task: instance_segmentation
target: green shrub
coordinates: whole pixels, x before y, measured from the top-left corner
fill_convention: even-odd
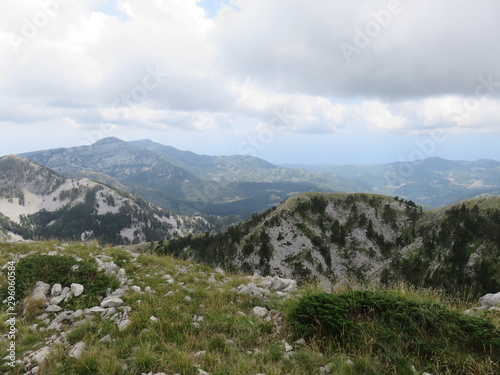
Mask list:
[[[16,294],[19,299],[26,297],[31,291],[37,281],[42,281],[49,284],[59,283],[65,286],[69,286],[73,283],[77,283],[82,284],[85,288],[85,293],[91,300],[100,295],[105,295],[107,287],[115,288],[118,287],[118,281],[114,278],[106,275],[102,272],[98,271],[97,265],[92,261],[77,261],[74,257],[67,256],[33,255],[19,260],[16,266]]]
[[[403,369],[403,362],[407,362],[406,358],[410,358],[415,363],[442,362],[439,371],[459,371],[463,366],[458,364],[466,354],[478,359],[489,357],[494,361],[500,360],[500,332],[491,322],[479,318],[467,316],[435,303],[417,303],[387,291],[382,292],[356,291],[340,295],[323,293],[307,296],[300,299],[289,314],[289,319],[297,334],[304,337],[320,339],[326,345],[334,345],[348,352],[355,352],[360,349],[374,351],[388,369],[392,365]]]

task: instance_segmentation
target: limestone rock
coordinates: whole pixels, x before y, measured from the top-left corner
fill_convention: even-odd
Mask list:
[[[104,308],[118,307],[122,306],[124,302],[121,298],[113,296],[111,296],[106,298],[101,302],[100,306]]]
[[[254,314],[260,317],[265,317],[270,312],[266,309],[268,308],[256,306],[252,310]]]
[[[64,300],[66,302],[70,301],[73,297],[74,295],[72,291],[68,291]],[[61,295],[63,295],[62,293]]]
[[[93,307],[89,309],[86,309],[85,312],[86,314],[93,313],[102,313],[106,311],[106,309],[102,307],[96,306]]]
[[[124,296],[126,292],[126,289],[124,288],[118,288],[120,289],[116,289],[112,294],[112,296],[118,297],[120,298]]]
[[[74,283],[72,283],[70,287],[71,287],[71,291],[76,298],[82,294],[84,290],[84,286],[80,284]]]
[[[306,343],[305,339],[303,338],[301,338],[296,341],[295,342],[296,345],[305,345]]]
[[[479,299],[481,306],[485,306],[488,308],[494,306],[500,307],[500,292],[499,292],[495,294],[490,293],[485,295]]]
[[[57,283],[53,285],[51,291],[51,296],[59,296],[61,294],[62,288],[61,284],[59,284]]]
[[[41,281],[37,281],[34,289],[31,296],[34,299],[41,300],[45,302],[48,305],[47,295],[51,289],[50,285]]]
[[[80,358],[83,353],[84,350],[86,346],[87,345],[83,342],[78,342],[71,348],[68,354],[69,357],[76,358],[76,359]]]
[[[241,285],[237,288],[237,292],[238,294],[247,295],[252,295],[257,297],[261,297],[268,296],[270,293],[268,289],[258,287],[255,283],[251,282],[247,285]]]
[[[51,298],[49,302],[52,305],[57,305],[65,299],[65,297],[61,295],[59,295]]]
[[[48,306],[45,311],[48,312],[58,312],[62,310],[63,309],[59,306],[54,304],[52,304]]]
[[[124,331],[131,323],[131,321],[127,319],[128,320],[124,320],[119,323],[118,328],[119,331]]]
[[[105,336],[100,339],[99,342],[106,343],[111,343],[112,341],[112,339],[110,335],[109,334]]]
[[[134,286],[136,285],[130,287],[130,288],[133,292],[138,293],[140,294],[141,292],[141,288],[138,286]]]
[[[73,321],[85,315],[86,314],[82,311],[84,310],[79,309],[71,314],[67,319],[71,321]]]
[[[123,285],[126,281],[126,272],[124,268],[120,268],[116,275],[116,277],[121,284]]]
[[[49,346],[45,346],[40,349],[30,354],[30,356],[36,363],[41,364],[46,360],[52,351],[52,350]]]

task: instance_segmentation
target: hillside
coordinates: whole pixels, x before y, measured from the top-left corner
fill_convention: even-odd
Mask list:
[[[178,213],[189,214],[200,212],[210,215],[225,216],[250,217],[252,213],[265,210],[298,193],[309,191],[333,191],[358,190],[358,186],[349,180],[330,174],[314,173],[303,170],[278,167],[261,159],[248,156],[214,156],[200,155],[187,151],[183,151],[147,140],[127,142],[111,137],[100,140],[93,145],[32,152],[20,155],[72,178],[91,176],[101,182],[126,190],[162,207]]]
[[[90,146],[84,146],[34,152],[20,155],[68,177],[74,178],[91,176],[99,182],[110,183],[115,187],[126,188],[128,192],[138,195],[164,208],[178,212],[187,212],[182,209],[182,201],[195,201],[198,197],[197,192],[203,190],[203,182],[187,171],[169,163],[159,156],[145,149],[137,148],[116,138],[111,137],[99,141]],[[196,210],[192,208],[189,213],[193,214]]]
[[[304,184],[308,183],[316,188],[339,191],[351,191],[361,188],[355,183],[338,175],[321,173],[313,173],[305,169],[295,168],[286,168],[275,165],[259,158],[247,155],[213,156],[196,154],[189,151],[183,151],[148,140],[128,142],[138,147],[142,147],[156,153],[172,164],[188,170],[200,178],[209,181],[238,183],[242,182],[251,183],[299,183]]]
[[[147,245],[150,249],[163,254],[170,254],[215,265],[223,265],[228,269],[294,278],[300,280],[317,280],[325,287],[340,283],[358,283],[406,281],[416,285],[436,287],[451,291],[466,289],[476,293],[500,290],[500,271],[497,263],[500,258],[500,198],[496,197],[474,201],[426,213],[411,201],[379,195],[361,194],[334,194],[306,193],[291,198],[276,208],[254,215],[252,220],[233,226],[221,233],[193,236]]]
[[[439,208],[477,196],[500,195],[500,162],[492,160],[464,161],[451,161],[436,157],[415,161],[363,166],[359,165],[305,166],[298,165],[291,167],[277,166],[262,159],[246,155],[202,155],[147,140],[126,142],[111,136],[88,146],[36,151],[20,155],[58,172],[69,178],[87,177],[137,195],[165,209],[182,214],[191,214],[199,212],[209,215],[222,216],[233,222],[250,217],[252,213],[265,210],[296,194],[310,191],[329,192],[371,193],[402,197],[421,205]]]
[[[139,198],[84,178],[76,179],[67,179],[55,172],[20,157],[12,155],[0,158],[0,220],[1,236],[5,238],[9,237],[30,239],[57,238],[65,240],[90,240],[94,239],[115,244],[134,243],[173,238],[196,231],[206,230],[210,228],[206,221],[200,217],[187,218],[167,212]]]
[[[492,298],[483,297],[480,302],[444,299],[436,290],[413,289],[400,285],[384,289],[355,290],[347,288],[324,294],[312,284],[297,288],[293,280],[235,274],[166,256],[140,253],[130,247],[103,247],[93,243],[34,242],[22,244],[0,244],[0,298],[6,298],[7,276],[11,271],[17,280],[15,292],[0,312],[0,351],[4,354],[0,369],[8,374],[71,375],[131,375],[146,374],[223,375],[300,375],[323,374],[352,375],[361,374],[376,375],[414,374],[495,375],[499,372],[500,316]],[[479,307],[473,316],[464,315],[464,310]],[[17,313],[14,321],[8,313]]]

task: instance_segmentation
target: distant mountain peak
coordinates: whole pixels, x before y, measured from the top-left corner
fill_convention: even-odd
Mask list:
[[[126,143],[126,142],[118,138],[114,137],[107,137],[99,140],[93,144],[94,146],[99,145],[111,144],[116,143]]]
[[[32,168],[36,169],[45,168],[34,162],[28,159],[18,155],[13,154],[9,154],[2,157],[0,157],[0,161],[6,162],[7,161],[11,161],[15,163],[17,164],[15,165],[26,165]]]
[[[28,160],[24,158],[15,154],[9,154],[7,155],[6,155],[0,158],[1,159],[5,159],[5,160],[9,159],[18,160],[26,160],[26,161]]]

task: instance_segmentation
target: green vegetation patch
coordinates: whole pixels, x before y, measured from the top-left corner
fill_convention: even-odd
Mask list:
[[[479,361],[490,358],[498,366],[500,347],[500,331],[489,321],[474,317],[467,316],[436,303],[421,303],[409,300],[391,292],[354,291],[346,294],[336,295],[325,293],[315,294],[301,298],[290,312],[289,316],[291,324],[299,335],[311,339],[319,339],[325,346],[332,345],[347,353],[372,352],[380,360],[385,371],[393,367],[400,368],[402,362],[415,364],[429,370],[432,363],[433,371],[453,371],[458,374],[466,367],[465,361],[473,358]]]
[[[118,281],[114,278],[106,275],[98,269],[94,261],[88,260],[83,260],[79,261],[70,256],[56,256],[41,254],[21,258],[16,265],[16,295],[20,298],[25,298],[31,291],[38,280],[52,285],[58,283],[64,286],[69,286],[73,283],[82,284],[85,289],[85,293],[90,300],[87,302],[96,302],[98,296],[106,295],[106,288],[116,288],[119,286]]]

